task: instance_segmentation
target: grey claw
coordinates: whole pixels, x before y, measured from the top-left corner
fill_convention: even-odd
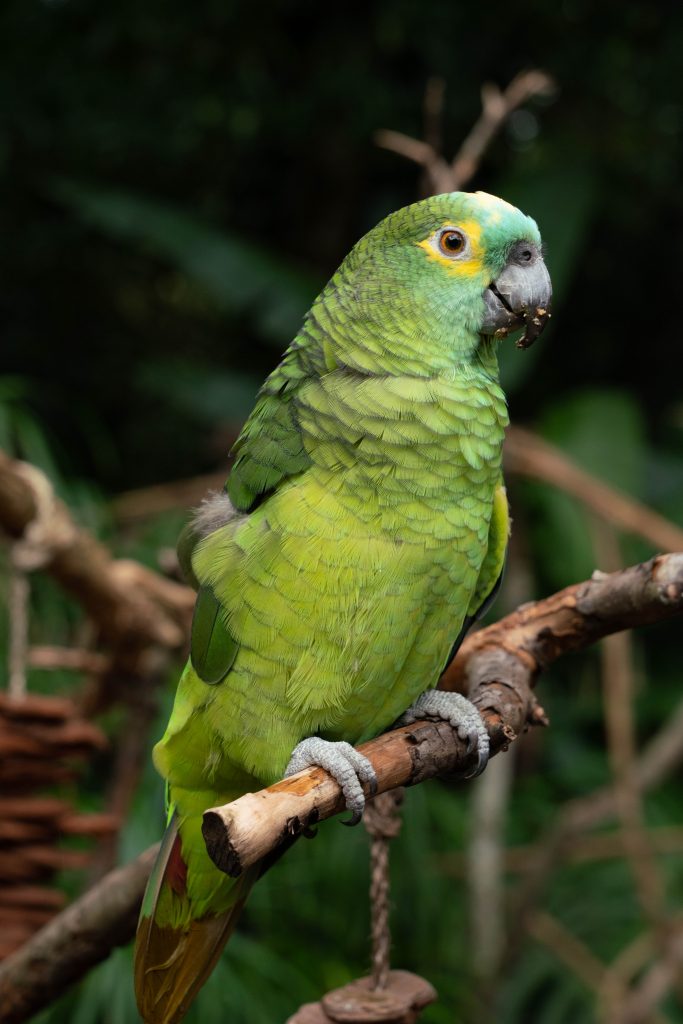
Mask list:
[[[363,783],[367,786],[370,794],[375,795],[377,791],[377,781],[375,772],[369,760],[348,743],[327,741],[317,737],[310,737],[300,742],[293,751],[285,773],[286,777],[313,765],[319,766],[329,773],[341,787],[351,818],[341,823],[350,826],[355,825],[361,820],[365,805],[365,796],[363,790]]]
[[[488,747],[485,752],[479,750],[477,764],[473,770],[465,775],[465,778],[469,779],[478,777],[484,770],[488,763],[489,758]]]
[[[363,816],[363,810],[359,811],[355,811],[352,815],[348,820],[340,819],[340,824],[349,827],[353,827],[359,824]]]

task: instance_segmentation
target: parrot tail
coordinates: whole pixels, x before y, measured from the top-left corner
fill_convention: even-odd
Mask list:
[[[257,864],[238,879],[230,878],[215,867],[206,852],[201,835],[201,817],[193,816],[180,821],[174,812],[167,829],[145,892],[137,931],[134,962],[135,992],[139,1011],[146,1024],[176,1024],[183,1018],[196,994],[213,969],[232,931],[259,871]]]

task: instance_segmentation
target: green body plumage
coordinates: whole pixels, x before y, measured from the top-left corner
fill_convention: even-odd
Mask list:
[[[167,781],[180,836],[171,859],[167,850],[142,915],[136,982],[144,1019],[165,1024],[178,1020],[215,959],[214,946],[224,941],[230,907],[241,903],[254,877],[236,883],[212,867],[200,834],[201,811],[280,778],[297,743],[308,735],[357,743],[385,730],[424,690],[435,685],[463,628],[491,593],[502,571],[508,530],[507,505],[501,483],[501,448],[508,412],[497,378],[496,341],[481,335],[485,290],[504,266],[513,242],[541,243],[535,223],[504,202],[481,194],[456,193],[432,198],[391,215],[358,243],[314,304],[298,336],[266,383],[235,447],[236,463],[213,518],[195,525],[186,557],[201,588],[193,627],[192,657],[181,679],[167,732],[155,749],[155,763]],[[438,246],[443,225],[456,225],[468,247],[457,259]],[[191,937],[212,928],[210,940]]]

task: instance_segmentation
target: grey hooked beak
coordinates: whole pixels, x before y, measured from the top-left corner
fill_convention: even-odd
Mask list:
[[[517,347],[528,348],[543,331],[551,315],[552,287],[548,271],[538,248],[530,242],[520,241],[512,247],[506,266],[496,280],[484,291],[485,311],[480,333],[502,338],[512,331],[524,326],[524,334],[517,342]]]

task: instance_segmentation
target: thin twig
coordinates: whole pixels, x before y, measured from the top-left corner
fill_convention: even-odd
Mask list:
[[[618,1024],[647,1024],[653,1012],[671,987],[680,977],[683,970],[683,926],[679,926],[671,933],[663,956],[655,962],[637,984],[624,1003]]]
[[[666,1024],[666,1018],[653,1012],[657,1000],[648,1001],[648,1017],[627,1018],[624,1011],[624,987],[618,980],[610,975],[610,968],[593,953],[588,946],[567,929],[556,917],[545,912],[537,912],[528,922],[528,932],[534,939],[552,952],[595,994],[599,1009],[599,1019],[604,1024],[634,1024]]]
[[[574,864],[588,863],[623,858],[624,852],[623,838],[620,830],[595,834],[570,836],[566,839],[562,857],[563,862]],[[503,855],[503,868],[506,873],[518,875],[527,875],[536,871],[541,844],[530,843],[508,846]],[[683,826],[662,826],[648,829],[648,837],[653,849],[659,856],[683,853]],[[453,851],[436,857],[439,868],[448,874],[461,878],[467,872],[467,859],[464,852]],[[638,762],[635,767],[634,776],[638,778]]]
[[[442,77],[431,76],[426,83],[423,105],[424,137],[425,142],[435,151],[440,153],[442,146],[442,120],[445,96],[446,84]]]
[[[529,919],[527,926],[529,934],[535,939],[553,951],[557,957],[571,969],[589,989],[597,991],[601,985],[605,969],[604,963],[597,958],[588,947],[562,925],[556,917],[544,912],[538,912]]]
[[[441,153],[441,132],[440,121],[443,104],[444,85],[441,79],[430,79],[427,84],[424,103],[425,115],[425,139],[422,141],[392,130],[380,130],[375,133],[376,144],[411,160],[424,168],[428,195],[460,190],[474,176],[486,151],[506,121],[514,111],[534,97],[552,94],[554,83],[548,73],[538,70],[523,71],[513,79],[505,90],[501,91],[495,84],[487,83],[481,88],[482,112],[453,159],[448,162]]]
[[[505,961],[508,968],[518,955],[525,922],[534,912],[534,908],[540,904],[543,891],[552,872],[570,853],[577,837],[615,817],[617,813],[617,802],[613,786],[606,786],[586,796],[567,803],[543,839],[530,850],[525,878],[517,888],[509,919],[514,922],[506,950]],[[683,762],[683,699],[661,729],[645,748],[633,768],[633,779],[639,793],[647,792],[659,784]]]
[[[91,675],[100,675],[110,670],[112,659],[98,652],[82,648],[70,648],[51,645],[32,645],[28,651],[28,663],[31,668],[46,670],[67,670],[81,672]]]
[[[632,636],[624,632],[605,638],[600,646],[604,692],[604,710],[607,733],[608,754],[614,781],[614,789],[626,853],[632,872],[640,904],[649,924],[657,931],[664,925],[664,890],[657,863],[645,826],[641,795],[635,782],[634,769],[637,757],[633,708],[635,696],[635,683],[633,669]],[[617,540],[612,527],[596,519],[592,525],[598,562],[610,571],[619,567],[621,559]]]
[[[508,429],[504,449],[504,463],[507,472],[544,481],[575,497],[604,520],[624,531],[643,537],[658,550],[670,551],[683,550],[683,528],[668,520],[651,509],[584,470],[571,460],[558,448],[527,429],[515,426]]]
[[[482,113],[463,143],[450,165],[455,188],[461,189],[475,174],[486,151],[507,120],[513,112],[536,96],[546,96],[551,94],[554,88],[554,81],[546,72],[535,70],[519,73],[502,93],[494,83],[485,83],[481,90]]]

